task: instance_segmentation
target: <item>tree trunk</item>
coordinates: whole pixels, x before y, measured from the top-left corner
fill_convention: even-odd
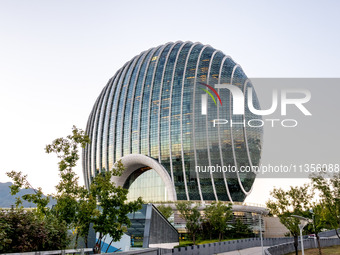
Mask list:
[[[77,249],[78,244],[79,232],[80,231],[77,231],[76,235],[75,246],[74,244],[74,249]]]
[[[319,254],[320,255],[322,255],[321,247],[320,242],[320,238],[318,234],[315,234],[317,239]]]
[[[335,230],[336,234],[339,239],[340,239],[340,236],[336,228]]]
[[[99,238],[95,244],[94,253],[96,254],[100,254],[101,252],[101,245],[102,233],[100,233],[99,236]]]
[[[222,237],[221,239],[222,236],[220,231],[219,236],[219,242],[221,242],[221,241]]]
[[[294,240],[295,254],[298,255],[298,236],[294,236]]]
[[[193,245],[197,244],[195,242],[195,234],[193,234]]]
[[[107,248],[105,253],[107,253],[113,241],[113,239],[112,239]]]
[[[102,251],[104,245],[106,241],[107,236],[107,234],[102,242],[101,240],[101,247],[100,245]]]

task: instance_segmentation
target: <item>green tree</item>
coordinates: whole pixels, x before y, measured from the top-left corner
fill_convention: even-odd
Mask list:
[[[47,206],[51,198],[44,196],[40,187],[36,189],[31,186],[27,179],[27,176],[20,172],[10,171],[12,172],[5,173],[13,180],[13,184],[10,187],[12,195],[16,195],[22,188],[27,189],[32,189],[36,192],[32,194],[26,194],[21,197],[17,197],[16,202],[16,209],[2,215],[2,222],[1,226],[7,226],[7,230],[2,228],[1,233],[6,233],[5,243],[10,245],[2,247],[2,248],[8,252],[23,252],[47,250],[65,249],[70,242],[69,236],[67,232],[68,228],[64,221],[59,221]],[[23,210],[21,204],[23,200],[36,204],[37,208],[31,211],[27,211]],[[0,249],[2,246],[0,241]]]
[[[47,145],[45,149],[47,153],[56,153],[60,161],[58,161],[60,181],[56,187],[57,193],[52,196],[57,202],[53,209],[49,210],[46,206],[49,200],[44,197],[40,188],[33,194],[22,196],[22,199],[27,200],[36,204],[38,208],[39,219],[57,224],[50,229],[58,230],[58,226],[65,226],[76,231],[75,245],[77,247],[78,237],[83,237],[86,245],[91,222],[95,230],[100,236],[96,247],[101,246],[102,238],[108,234],[112,237],[113,241],[118,241],[123,234],[123,232],[130,223],[127,214],[137,210],[141,207],[142,202],[141,198],[135,201],[126,203],[128,190],[115,186],[111,179],[115,175],[120,175],[124,170],[123,164],[119,161],[114,169],[100,173],[92,180],[89,190],[78,184],[78,177],[73,169],[76,165],[79,158],[79,145],[84,148],[90,141],[84,131],[73,126],[72,134],[64,138],[55,139],[50,145]],[[11,193],[16,194],[22,188],[31,188],[26,176],[13,171],[7,174],[13,179],[14,183],[11,188]],[[58,237],[52,233],[61,233],[56,231],[48,234],[53,239],[60,239],[67,240],[66,236],[60,234]],[[8,226],[5,223],[0,230],[0,237],[4,235]],[[7,238],[0,241],[0,247],[11,241]],[[17,207],[19,207],[21,202],[20,197],[17,201]]]
[[[33,188],[27,179],[27,175],[23,175],[23,173],[21,172],[12,171],[6,173],[8,177],[9,177],[13,180],[13,184],[10,186],[11,194],[12,195],[16,195],[20,190],[21,189],[33,189],[35,193],[33,194],[26,194],[21,197],[17,197],[16,200],[16,207],[18,208],[22,203],[22,199],[27,200],[25,201],[31,202],[37,205],[37,213],[41,215],[39,216],[46,215],[48,212],[48,208],[46,208],[46,207],[50,201],[49,197],[45,197],[40,187],[37,189]]]
[[[50,215],[43,218],[33,210],[33,211],[18,208],[16,209],[12,209],[8,211],[0,211],[0,236],[5,237],[0,239],[0,252],[8,253],[13,252],[23,252],[47,250],[54,250],[65,249],[69,241],[67,233],[67,226],[58,222],[55,218]]]
[[[318,245],[319,255],[322,255],[322,251],[321,249],[319,233],[323,231],[321,230],[324,229],[327,224],[327,216],[324,205],[322,204],[315,204],[315,202],[309,212],[309,216],[308,218],[312,219],[312,224],[307,225],[307,229],[309,233],[314,233],[316,237]]]
[[[173,213],[173,211],[171,207],[171,206],[170,206],[161,205],[157,206],[157,208],[166,219],[169,220],[169,219]]]
[[[175,205],[180,214],[180,217],[186,221],[186,228],[188,232],[192,237],[193,244],[195,245],[196,243],[196,236],[200,229],[201,215],[198,209],[198,205],[194,205],[190,202],[189,201],[185,201],[183,202],[179,202]]]
[[[288,191],[286,191],[280,188],[274,188],[270,195],[275,199],[270,200],[266,203],[267,207],[272,215],[279,217],[280,221],[290,232],[294,238],[294,243],[296,255],[298,255],[298,251],[297,249],[298,245],[299,227],[300,220],[291,216],[294,215],[306,216],[311,206],[310,202],[312,198],[309,185],[305,184],[304,186],[300,187],[292,187],[292,185]]]
[[[212,204],[205,207],[204,212],[204,222],[206,222],[211,228],[212,232],[217,232],[219,237],[219,241],[221,241],[224,234],[226,230],[228,225],[228,221],[232,219],[233,216],[231,208],[231,204],[227,205],[221,202],[213,202]],[[211,240],[211,235],[210,238]]]
[[[93,218],[93,227],[96,232],[99,233],[99,237],[95,246],[99,249],[97,251],[98,253],[102,244],[102,240],[105,235],[109,234],[113,241],[119,241],[127,227],[131,224],[130,220],[126,215],[139,209],[140,209],[143,202],[141,198],[139,198],[135,201],[127,202],[127,198],[128,190],[121,187],[116,187],[112,181],[112,177],[121,175],[124,170],[124,166],[119,160],[113,169],[98,174],[93,180],[90,187],[90,194],[98,199],[98,204],[100,208],[97,214]]]
[[[44,148],[47,153],[56,153],[58,158],[60,159],[58,163],[60,180],[56,187],[57,192],[54,196],[57,200],[57,204],[55,205],[54,210],[60,220],[64,220],[70,226],[76,222],[77,202],[81,194],[82,188],[78,183],[79,179],[73,169],[79,159],[79,154],[78,150],[79,144],[84,148],[86,144],[90,142],[88,136],[81,130],[73,126],[72,135],[69,135],[65,138],[58,138]]]
[[[83,148],[91,141],[84,131],[73,126],[71,135],[69,135],[65,138],[61,137],[56,139],[50,144],[45,147],[45,151],[48,153],[55,153],[59,159],[58,165],[60,180],[56,188],[57,192],[54,196],[58,203],[53,208],[54,213],[60,221],[65,221],[69,228],[74,229],[76,233],[75,242],[75,249],[78,245],[78,240],[79,236],[83,237],[86,246],[87,248],[87,239],[91,221],[94,214],[96,214],[96,199],[92,196],[89,193],[85,187],[79,185],[79,178],[73,170],[77,163],[80,157],[79,154],[79,146]]]
[[[0,252],[9,252],[9,247],[11,247],[12,240],[10,236],[11,229],[12,227],[5,216],[5,212],[4,211],[0,211]]]
[[[253,234],[253,232],[251,228],[247,225],[242,222],[241,220],[242,219],[236,218],[235,222],[232,225],[232,230],[231,228],[232,233],[232,237],[237,238],[244,238],[251,237]]]
[[[97,208],[97,203],[96,198],[91,195],[86,188],[83,187],[80,191],[80,197],[77,204],[77,217],[76,226],[77,235],[83,237],[86,249],[88,246],[88,238],[90,227],[93,217],[95,217],[99,212]],[[76,237],[76,241],[78,240]]]
[[[321,204],[324,206],[324,210],[323,215],[324,223],[330,228],[335,230],[338,237],[340,240],[340,236],[337,230],[340,226],[340,173],[335,173],[331,178],[327,178],[325,174],[311,176],[312,183],[315,190],[319,191],[320,196],[321,200]]]
[[[46,146],[46,153],[56,153],[60,161],[58,162],[61,180],[57,187],[57,196],[56,194],[57,203],[55,210],[57,215],[76,230],[76,239],[75,246],[77,246],[78,237],[82,236],[87,247],[87,240],[90,224],[93,223],[93,227],[99,234],[99,238],[96,247],[101,247],[102,243],[102,238],[109,233],[113,241],[117,241],[121,238],[126,227],[131,224],[127,214],[140,209],[142,202],[141,197],[136,201],[126,203],[128,190],[116,186],[112,181],[112,177],[121,175],[124,170],[123,164],[119,161],[113,169],[99,173],[93,180],[88,190],[78,185],[78,178],[73,170],[79,158],[79,154],[78,149],[79,145],[84,148],[86,144],[90,142],[88,136],[81,130],[73,126],[72,135],[54,140],[52,144]],[[96,252],[100,252],[99,248]]]

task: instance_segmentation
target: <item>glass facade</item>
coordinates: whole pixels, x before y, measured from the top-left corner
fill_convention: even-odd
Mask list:
[[[127,197],[129,201],[133,201],[141,197],[142,197],[144,201],[153,201],[153,202],[157,201],[159,202],[168,201],[167,191],[164,183],[156,171],[147,167],[136,169],[136,171],[130,175],[125,184],[124,188],[130,189]]]
[[[228,172],[205,172],[201,170],[210,166],[233,167],[238,170],[243,167],[260,165],[263,128],[239,124],[233,125],[213,125],[213,119],[222,119],[235,123],[246,123],[251,119],[262,119],[250,112],[247,105],[248,95],[247,87],[253,87],[241,67],[228,56],[210,46],[189,42],[176,42],[165,44],[141,53],[128,62],[110,79],[95,103],[89,118],[86,131],[92,141],[83,151],[83,168],[86,186],[89,186],[92,177],[101,171],[112,168],[114,162],[129,154],[141,154],[154,159],[165,168],[175,188],[177,200],[234,201],[242,202],[250,191],[255,178],[254,173]],[[130,192],[131,200],[136,194],[147,196],[143,200],[158,201],[166,200],[166,190],[156,171],[148,169],[142,173],[140,169],[131,174],[124,185]],[[207,102],[207,115],[202,115],[202,95],[207,93],[202,89],[207,89],[202,83],[212,86],[216,84],[233,84],[243,91],[245,103],[245,115],[233,115],[233,97],[229,90],[216,88],[222,103],[216,97],[216,103],[209,95]],[[256,94],[253,88],[253,104],[256,109],[261,109]],[[195,171],[200,168],[201,172]]]

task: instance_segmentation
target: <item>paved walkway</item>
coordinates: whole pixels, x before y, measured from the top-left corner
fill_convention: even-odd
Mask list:
[[[251,248],[245,249],[233,251],[230,252],[218,253],[218,255],[262,255],[262,248],[260,247],[253,247]],[[335,236],[327,237],[330,238],[339,238],[336,235]],[[264,246],[264,251],[267,248],[269,248],[269,246]]]
[[[251,248],[239,250],[228,252],[220,253],[217,255],[262,255],[262,248],[260,247],[254,247],[252,248]],[[270,246],[264,246],[264,249],[268,248]]]

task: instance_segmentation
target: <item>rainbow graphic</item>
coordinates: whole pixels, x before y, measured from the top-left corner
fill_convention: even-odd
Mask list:
[[[203,85],[210,89],[217,97],[222,107],[222,102],[220,97],[216,90],[214,88],[207,84],[200,82],[198,83],[202,85]],[[217,103],[214,97],[210,91],[206,89],[202,88],[199,88],[202,90],[206,92],[213,100],[216,106],[217,106]]]

